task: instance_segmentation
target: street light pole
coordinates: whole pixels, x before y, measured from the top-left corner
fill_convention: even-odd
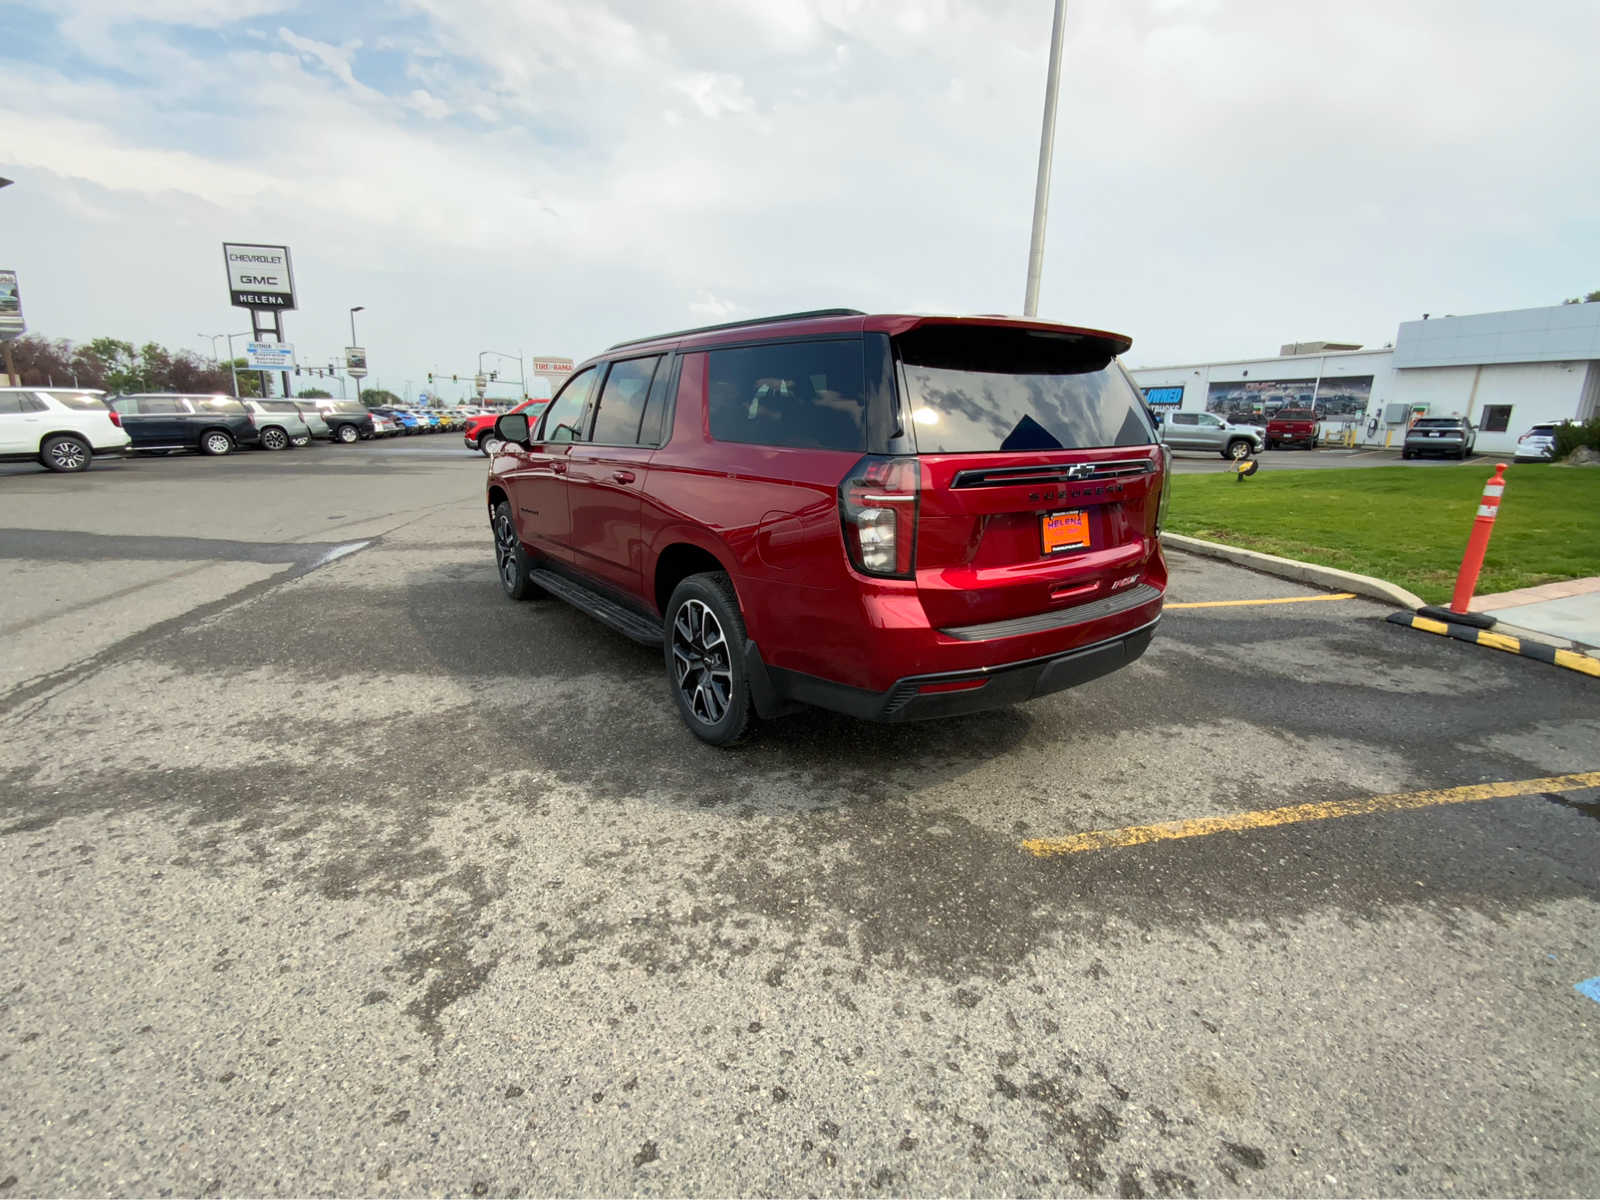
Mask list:
[[[224,335],[227,339],[229,352],[234,398],[239,399],[239,392],[238,377],[235,357],[232,347],[232,338],[236,336],[254,336],[253,332],[247,331],[243,333],[232,333]]]
[[[359,344],[356,339],[355,313],[364,311],[364,306],[354,306],[349,309],[351,336],[350,346],[355,349]],[[361,382],[359,378],[353,376],[356,388],[356,401],[361,402]],[[350,367],[347,362],[347,372]]]
[[[1044,246],[1044,239],[1050,186],[1062,47],[1067,0],[1056,0],[1054,13],[1039,157],[1023,315],[1030,317],[1036,316]]]

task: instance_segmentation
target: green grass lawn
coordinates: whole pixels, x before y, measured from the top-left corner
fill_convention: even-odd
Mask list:
[[[1258,474],[1239,483],[1232,474],[1175,476],[1167,525],[1174,532],[1376,576],[1401,585],[1433,604],[1449,600],[1490,466],[1274,471],[1267,455]],[[1476,591],[1485,594],[1565,579],[1600,575],[1600,469],[1526,464],[1509,467],[1501,508]]]

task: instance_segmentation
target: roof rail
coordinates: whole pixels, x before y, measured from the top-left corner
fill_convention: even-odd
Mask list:
[[[814,318],[858,316],[866,315],[863,311],[849,308],[829,308],[774,315],[680,330],[622,341],[609,346],[609,350],[642,343],[730,329]]]

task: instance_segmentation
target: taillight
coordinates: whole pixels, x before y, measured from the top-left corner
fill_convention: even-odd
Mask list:
[[[854,466],[839,487],[839,504],[844,538],[852,564],[863,573],[884,577],[909,578],[913,573],[918,507],[918,483],[921,463],[914,457],[866,456]]]
[[[1158,535],[1164,524],[1169,502],[1172,483],[1172,450],[1163,442],[1160,447],[1161,453],[1163,478],[1156,519],[1156,531]]]
[[[112,423],[115,427],[122,428],[119,412],[113,408],[109,408],[108,414]]]

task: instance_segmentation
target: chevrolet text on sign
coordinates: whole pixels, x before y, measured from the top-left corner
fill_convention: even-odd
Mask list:
[[[288,246],[229,243],[224,243],[224,248],[231,305],[255,309],[294,310],[296,305]]]

